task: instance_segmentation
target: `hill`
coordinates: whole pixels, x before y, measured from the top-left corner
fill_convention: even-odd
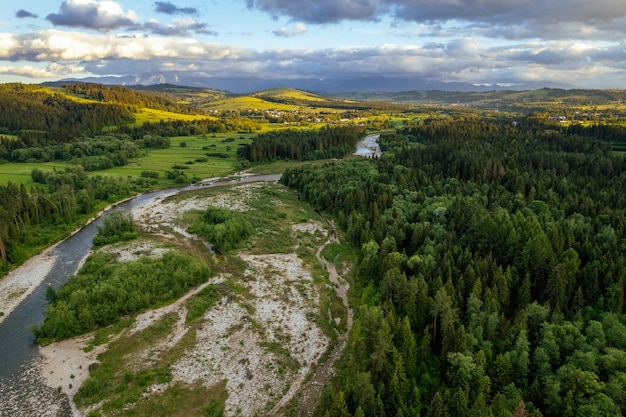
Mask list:
[[[621,106],[626,96],[626,90],[598,90],[541,88],[543,89],[517,91],[507,90],[476,92],[447,91],[435,90],[423,91],[383,92],[374,93],[364,92],[357,92],[336,94],[332,97],[361,101],[385,101],[397,103],[410,104],[458,105],[479,108],[506,108],[514,110],[520,110],[534,108],[545,110],[545,106],[559,105],[564,106],[583,106],[616,105]]]
[[[359,91],[366,92],[400,92],[410,90],[479,92],[508,89],[523,90],[542,88],[548,86],[554,88],[572,88],[564,83],[530,83],[513,87],[506,87],[498,85],[477,85],[465,82],[446,82],[415,77],[398,77],[382,75],[320,79],[316,78],[281,79],[267,79],[256,77],[197,77],[174,72],[142,73],[137,76],[111,77],[90,77],[83,79],[65,79],[60,82],[88,82],[129,86],[164,84],[183,85],[204,88],[211,88],[235,92],[241,94],[248,94],[253,92],[286,86],[291,88],[328,94],[342,93]]]

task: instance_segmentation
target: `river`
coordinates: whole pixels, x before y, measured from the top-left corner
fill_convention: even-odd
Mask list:
[[[380,137],[380,134],[370,134],[362,140],[357,143],[357,149],[354,155],[362,156],[367,158],[371,158],[373,157],[377,158],[382,156],[382,152],[378,141]]]
[[[53,251],[54,265],[43,281],[0,325],[0,417],[9,416],[13,417],[48,416],[66,417],[72,415],[67,396],[47,386],[43,383],[35,365],[40,358],[34,336],[29,329],[32,325],[39,325],[43,322],[44,314],[47,304],[45,296],[48,285],[58,289],[69,277],[75,273],[91,249],[93,238],[107,215],[116,210],[126,210],[131,211],[157,198],[164,198],[181,192],[195,189],[215,187],[246,182],[277,182],[281,175],[255,175],[226,179],[215,180],[179,188],[162,190],[140,195],[117,205],[106,211],[102,215],[56,246]]]

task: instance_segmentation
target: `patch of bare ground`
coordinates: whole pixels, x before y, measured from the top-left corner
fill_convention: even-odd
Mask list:
[[[247,291],[247,296],[241,300],[225,299],[204,315],[202,326],[196,331],[197,345],[172,367],[174,377],[191,384],[201,378],[205,384],[211,385],[223,380],[227,381],[226,388],[229,394],[224,412],[228,416],[240,415],[247,416],[265,414],[286,394],[296,381],[305,377],[328,347],[329,340],[315,321],[318,315],[318,296],[312,277],[295,254],[273,254],[269,255],[240,255],[249,266],[241,282]],[[298,282],[300,290],[294,288]]]
[[[127,262],[136,260],[140,257],[145,256],[152,258],[159,258],[173,249],[171,248],[160,247],[158,242],[154,240],[142,239],[137,239],[132,241],[110,245],[100,248],[97,252],[114,254],[116,262]]]
[[[38,365],[40,373],[44,383],[52,388],[58,388],[60,392],[66,393],[70,399],[77,393],[79,388],[89,375],[89,365],[93,363],[97,362],[97,356],[105,350],[106,345],[100,345],[86,353],[85,349],[93,336],[89,334],[84,336],[53,343],[40,348],[41,360]],[[73,415],[78,416],[83,415],[70,400]]]
[[[40,254],[35,256],[16,269],[7,274],[5,277],[0,279],[0,314],[0,323],[27,297],[40,285],[52,268],[54,264],[53,248],[50,248]]]
[[[330,348],[331,340],[324,332],[321,321],[319,277],[313,276],[310,270],[321,271],[306,264],[294,253],[268,254],[239,253],[238,256],[245,266],[238,272],[218,275],[170,305],[138,315],[132,325],[123,332],[128,335],[143,331],[155,325],[167,315],[174,315],[174,323],[169,333],[148,347],[124,357],[126,369],[135,371],[151,367],[171,350],[181,351],[176,357],[170,357],[171,382],[151,386],[146,389],[144,398],[166,392],[177,383],[210,387],[225,383],[228,396],[225,405],[225,416],[281,415],[301,390],[310,403],[302,405],[312,410],[319,396],[311,391],[310,387],[325,384],[335,359],[341,352],[343,342],[338,344],[327,360],[320,364],[321,359]],[[117,261],[130,261],[143,255],[160,257],[165,250],[185,250],[196,237],[188,234],[183,219],[184,212],[191,210],[202,210],[211,205],[242,211],[250,209],[249,201],[263,184],[239,184],[210,196],[185,196],[151,202],[133,210],[133,217],[141,231],[160,236],[118,245],[104,249],[117,254]],[[79,349],[85,344],[85,339],[76,339],[47,348],[41,374],[49,373],[51,387],[60,386],[70,394],[74,393],[94,358]],[[233,288],[199,318],[186,323],[188,299],[211,283]],[[315,246],[329,244],[335,235],[330,236],[324,221],[312,221],[291,225],[292,233],[313,242]],[[339,289],[338,294],[345,301],[343,293],[347,287],[334,268],[318,255],[317,259],[328,271],[333,285]],[[194,344],[184,344],[192,334],[195,338]],[[69,380],[75,381],[69,391]]]

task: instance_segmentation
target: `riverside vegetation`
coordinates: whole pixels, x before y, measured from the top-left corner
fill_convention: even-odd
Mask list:
[[[197,110],[182,110],[169,93],[132,92],[98,86],[66,88],[49,100],[50,93],[34,87],[8,86],[13,97],[27,96],[55,109],[59,120],[70,120],[76,112],[92,112],[95,118],[87,125],[71,125],[80,135],[58,135],[64,124],[5,128],[0,157],[42,162],[31,174],[30,189],[11,182],[0,188],[0,252],[5,270],[27,258],[30,244],[40,247],[57,238],[103,205],[145,189],[195,181],[193,171],[211,160],[225,160],[234,168],[285,169],[281,182],[298,195],[266,186],[250,211],[210,207],[188,212],[183,223],[158,229],[175,237],[153,243],[168,253],[119,264],[114,253],[99,250],[69,285],[49,295],[51,302],[45,322],[37,331],[42,340],[67,337],[96,329],[95,344],[117,334],[75,400],[93,415],[135,411],[139,415],[150,415],[161,406],[171,415],[186,412],[201,415],[264,414],[285,385],[265,383],[265,399],[260,410],[247,407],[244,381],[241,386],[174,382],[172,371],[186,350],[194,351],[194,335],[202,333],[202,317],[225,307],[220,300],[234,300],[251,314],[261,309],[251,301],[256,290],[244,268],[258,261],[253,254],[296,253],[313,273],[319,304],[307,314],[323,327],[328,341],[336,338],[334,323],[345,326],[343,305],[325,284],[314,254],[322,236],[289,232],[288,222],[322,221],[306,204],[335,221],[347,243],[331,247],[346,264],[354,253],[350,299],[355,312],[354,325],[335,377],[327,383],[315,414],[321,416],[617,416],[626,414],[626,308],[624,303],[626,200],[621,191],[626,183],[624,108],[612,91],[598,107],[590,108],[583,92],[538,91],[524,93],[546,102],[521,100],[525,95],[464,96],[490,109],[420,106],[325,100],[306,94],[290,97],[282,91],[257,95],[250,103],[273,103],[275,111],[246,108],[245,98],[235,97],[236,110],[227,110],[230,98],[220,92],[212,102],[200,103],[192,90],[177,91]],[[168,304],[197,285],[206,285],[186,304],[187,330],[181,339],[169,345],[163,341],[181,324],[176,315],[166,315],[140,333],[132,333],[132,317],[139,311]],[[300,369],[310,370],[290,347],[296,337],[287,331],[267,330],[257,343],[275,356],[266,370],[292,376]],[[301,161],[342,157],[366,129],[389,128],[381,137],[382,159],[351,158],[312,164]],[[129,222],[126,231],[106,237],[106,225],[100,238],[107,244],[119,238],[145,238],[147,223],[137,229]],[[170,115],[184,113],[176,120],[136,122],[143,105]],[[163,152],[174,159],[174,150],[198,156],[167,165],[150,165],[151,156]],[[141,160],[133,175],[118,179],[99,171],[103,162],[122,170]],[[153,361],[128,362],[153,343],[161,346]],[[99,94],[116,97],[115,109],[94,111]],[[204,238],[227,257],[219,265],[208,253]],[[290,283],[302,294],[313,294],[304,281]],[[280,411],[299,416],[296,401]],[[173,404],[176,394],[188,399],[188,407]],[[337,111],[322,122],[312,121],[324,117],[333,102]],[[146,392],[161,385],[166,391],[150,396]],[[253,329],[264,328],[258,317],[251,321]],[[245,409],[239,409],[228,399],[238,398]],[[303,111],[315,101],[319,110]],[[345,119],[339,126],[318,128]],[[98,152],[79,155],[87,147]],[[489,105],[507,110],[494,113]]]

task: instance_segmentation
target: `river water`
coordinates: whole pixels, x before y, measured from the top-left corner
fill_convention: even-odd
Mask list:
[[[183,191],[249,182],[277,182],[281,175],[256,175],[229,180],[209,182],[175,189],[164,190],[143,194],[124,202],[105,212],[95,220],[82,228],[76,233],[56,246],[53,252],[55,259],[54,266],[43,281],[32,294],[23,301],[0,325],[0,417],[13,417],[50,416],[63,417],[72,416],[68,398],[43,383],[35,365],[40,358],[34,336],[29,329],[32,325],[39,325],[43,322],[44,314],[47,304],[45,296],[48,285],[58,289],[72,275],[77,271],[84,258],[89,254],[93,238],[107,215],[116,210],[132,210],[157,198],[164,198]]]
[[[378,143],[378,139],[380,138],[380,134],[370,134],[361,141],[357,142],[357,149],[354,155],[361,156],[368,158],[372,158],[373,157],[378,158],[382,156],[382,152],[379,144]]]

